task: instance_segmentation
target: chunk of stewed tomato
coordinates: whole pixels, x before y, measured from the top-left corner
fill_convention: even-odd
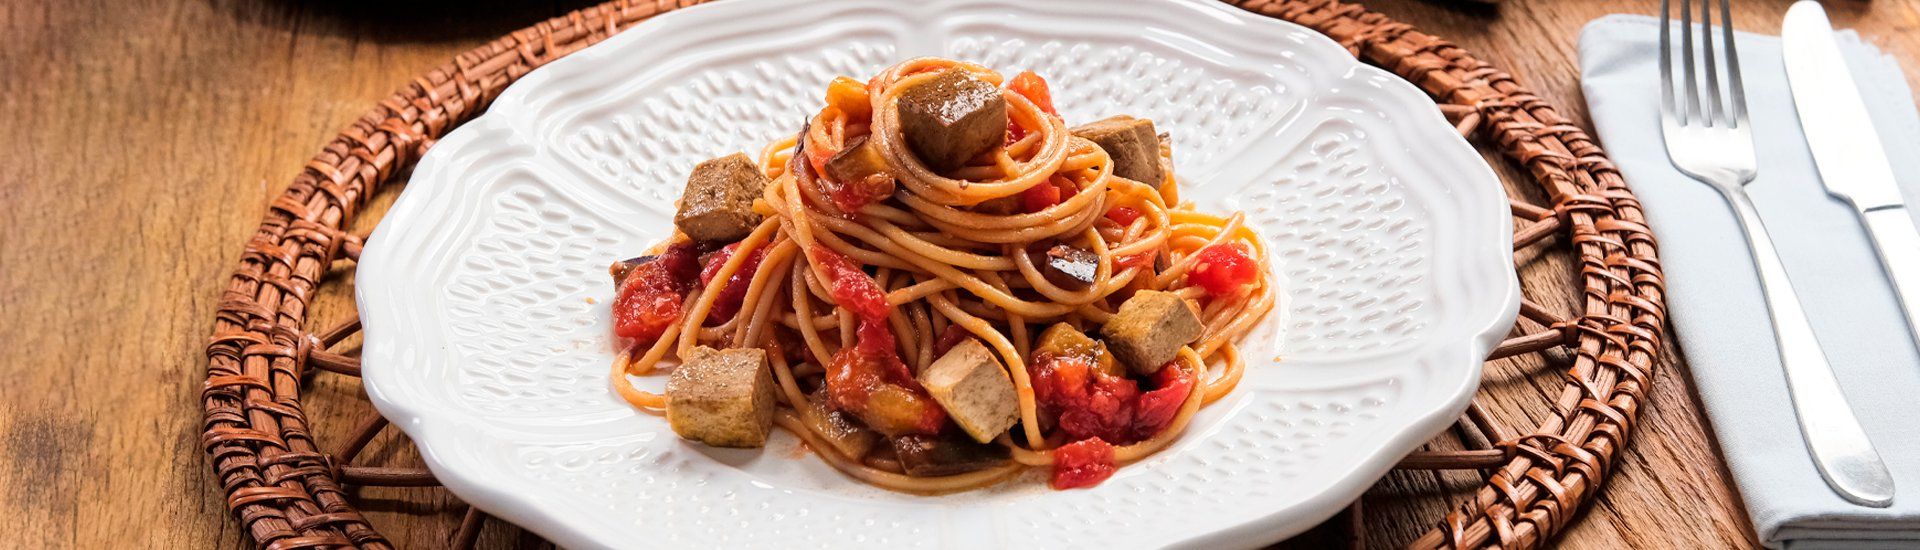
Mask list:
[[[1058,204],[1074,197],[1079,191],[1078,185],[1063,177],[1055,175],[1047,181],[1035,185],[1022,192],[1019,196],[1022,210],[1029,213],[1037,212]]]
[[[1134,208],[1121,206],[1112,208],[1105,213],[1104,217],[1123,227],[1128,226],[1138,219],[1143,216],[1142,212]]]
[[[1187,281],[1204,289],[1210,296],[1218,297],[1232,294],[1256,279],[1259,266],[1244,243],[1224,243],[1210,246],[1201,250],[1195,263],[1187,274]]]
[[[1098,369],[1094,358],[1073,355],[1037,354],[1030,370],[1036,400],[1045,416],[1056,419],[1055,426],[1072,439],[1096,437],[1124,443],[1136,440],[1133,428],[1140,391],[1136,382],[1128,378],[1111,375]]]
[[[1054,419],[1053,424],[1071,439],[1097,438],[1117,444],[1128,444],[1152,438],[1165,430],[1193,390],[1194,377],[1184,369],[1171,365],[1162,368],[1146,380],[1153,389],[1142,391],[1140,382],[1099,369],[1095,358],[1077,354],[1057,354],[1043,351],[1036,354],[1028,370],[1042,417]]]
[[[650,260],[633,267],[622,280],[611,308],[615,334],[621,337],[647,342],[657,339],[681,317],[684,298],[691,289],[691,283],[700,270],[696,247],[690,242],[675,243]]]
[[[1194,386],[1193,377],[1182,368],[1171,364],[1162,367],[1151,376],[1155,389],[1140,394],[1137,400],[1131,428],[1137,440],[1149,439],[1161,433],[1171,422],[1187,399]]]
[[[1087,438],[1070,443],[1053,450],[1053,462],[1050,486],[1055,489],[1067,489],[1094,486],[1108,479],[1116,470],[1114,446],[1098,438]]]
[[[1006,83],[1007,89],[1024,97],[1033,103],[1043,111],[1051,115],[1058,116],[1053,104],[1049,87],[1046,81],[1038,75],[1030,71],[1022,71]]]

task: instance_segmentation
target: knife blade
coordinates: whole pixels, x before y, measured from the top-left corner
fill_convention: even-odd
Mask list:
[[[1861,217],[1883,267],[1894,286],[1914,342],[1920,345],[1920,232],[1915,229],[1866,106],[1842,56],[1826,13],[1815,0],[1802,0],[1789,7],[1781,30],[1783,55],[1796,111],[1821,179],[1829,194],[1848,201]]]

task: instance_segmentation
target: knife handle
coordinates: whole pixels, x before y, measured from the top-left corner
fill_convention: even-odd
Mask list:
[[[1865,506],[1883,508],[1890,505],[1895,494],[1892,476],[1853,412],[1820,345],[1786,271],[1753,203],[1741,186],[1717,186],[1725,194],[1747,238],[1759,276],[1760,287],[1771,318],[1792,407],[1817,472],[1844,500]]]
[[[1909,332],[1916,344],[1920,344],[1920,231],[1917,231],[1906,209],[1900,205],[1862,211],[1861,215],[1886,274],[1895,290],[1906,319]]]

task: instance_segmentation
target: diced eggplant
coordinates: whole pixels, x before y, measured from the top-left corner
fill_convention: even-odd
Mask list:
[[[866,205],[886,199],[894,193],[896,182],[876,144],[865,136],[855,138],[827,160],[822,169],[831,199],[843,211],[858,211]]]
[[[829,403],[826,391],[822,390],[811,394],[806,405],[810,408],[802,417],[813,432],[819,436],[843,456],[857,460],[867,455],[880,440],[880,436],[863,425],[849,414],[834,409]]]
[[[930,425],[929,420],[938,420],[938,404],[924,395],[895,384],[878,384],[868,395],[864,410],[858,411],[858,416],[873,430],[889,436],[929,432],[937,429],[937,425]]]
[[[676,227],[694,240],[706,242],[733,242],[744,237],[761,222],[762,216],[753,210],[753,202],[762,195],[769,181],[745,154],[736,153],[699,163],[689,176],[675,219]]]
[[[1160,141],[1150,120],[1123,115],[1118,115],[1077,127],[1071,130],[1074,135],[1093,141],[1109,154],[1113,161],[1115,175],[1157,187],[1164,181],[1160,155]]]
[[[1172,293],[1142,290],[1126,301],[1102,329],[1110,350],[1136,374],[1152,374],[1174,359],[1181,347],[1198,339],[1204,328],[1192,307],[1183,299]]]
[[[1096,367],[1106,374],[1113,376],[1124,376],[1125,373],[1115,360],[1104,343],[1091,338],[1069,324],[1063,322],[1054,324],[1043,331],[1036,343],[1034,350],[1036,356],[1043,353],[1059,356],[1077,356],[1091,359]]]
[[[936,402],[942,406],[950,418],[977,442],[986,443],[1008,430],[1019,418],[1018,397],[1013,383],[996,355],[977,339],[969,338],[954,346],[919,374],[918,380]]]
[[[978,443],[963,435],[950,433],[942,435],[911,435],[894,438],[891,443],[903,470],[909,475],[920,477],[932,477],[961,474],[1001,466],[1010,461],[1010,451],[1002,445]]]
[[[1090,250],[1066,244],[1058,244],[1046,250],[1040,270],[1049,282],[1068,290],[1078,290],[1087,288],[1094,282],[1098,269],[1098,256]]]
[[[812,175],[811,163],[806,160],[810,157],[806,153],[807,137],[810,132],[812,117],[807,117],[803,121],[800,131],[796,135],[794,149],[788,161],[787,171],[797,176],[803,174]]]
[[[998,87],[973,77],[965,69],[953,68],[917,84],[900,94],[899,106],[902,131],[909,146],[922,163],[936,170],[950,170],[961,166],[976,156],[1004,143],[1007,121],[1005,101]]]
[[[610,266],[609,271],[616,288],[620,285],[633,270],[640,265],[653,260],[655,255],[645,255],[615,262]]]
[[[666,385],[667,407],[666,415],[671,429],[682,438],[700,441],[715,447],[762,447],[771,431],[775,403],[774,386],[764,350],[749,348],[720,350],[698,347],[686,361],[672,372]]]
[[[829,158],[823,167],[827,176],[837,182],[852,182],[862,180],[874,175],[881,175],[891,179],[884,157],[880,154],[879,147],[864,135],[852,139],[839,151]]]

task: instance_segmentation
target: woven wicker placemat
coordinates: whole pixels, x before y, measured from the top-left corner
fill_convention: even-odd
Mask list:
[[[1556,240],[1578,257],[1582,314],[1562,320],[1530,300],[1522,304],[1522,326],[1539,330],[1503,342],[1488,360],[1564,347],[1572,357],[1563,386],[1538,426],[1520,430],[1496,423],[1477,400],[1458,424],[1491,444],[1470,450],[1417,452],[1401,461],[1399,468],[1481,470],[1487,480],[1410,546],[1426,548],[1499,546],[1533,548],[1552,540],[1594,498],[1632,432],[1665,331],[1663,285],[1653,240],[1637,201],[1589,135],[1507,75],[1454,45],[1358,6],[1330,0],[1227,0],[1241,9],[1302,24],[1331,37],[1366,62],[1388,69],[1429,92],[1460,132],[1482,148],[1499,151],[1526,170],[1549,204],[1513,203],[1516,249]],[[370,196],[405,170],[440,136],[481,112],[502,90],[527,72],[663,12],[701,2],[621,0],[551,19],[488,43],[426,73],[372,109],[330,142],[270,207],[223,293],[207,352],[209,365],[201,399],[205,414],[203,443],[232,513],[254,540],[269,548],[388,547],[392,545],[357,510],[344,486],[435,486],[425,469],[357,466],[353,459],[387,424],[376,414],[359,426],[345,448],[325,451],[315,445],[300,399],[305,379],[317,370],[356,376],[358,359],[328,349],[360,330],[357,319],[322,331],[308,328],[306,307],[334,262],[357,260],[363,237],[344,231]],[[486,516],[470,508],[453,540],[459,548],[472,545]],[[1348,517],[1356,545],[1362,540],[1357,503]]]

